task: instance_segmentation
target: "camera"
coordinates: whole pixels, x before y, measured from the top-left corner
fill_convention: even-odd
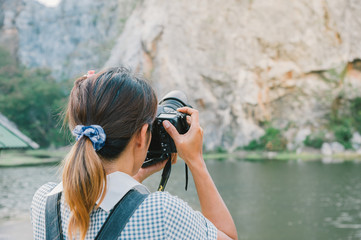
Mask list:
[[[177,109],[185,106],[192,107],[188,103],[186,95],[182,91],[176,90],[170,92],[163,97],[159,103],[157,110],[155,121],[153,122],[152,129],[152,137],[150,145],[148,151],[146,159],[142,166],[143,168],[164,160],[170,157],[172,153],[177,153],[176,147],[173,140],[164,128],[162,124],[164,120],[168,120],[177,130],[181,135],[187,132],[189,128],[186,117],[188,115],[177,111]]]

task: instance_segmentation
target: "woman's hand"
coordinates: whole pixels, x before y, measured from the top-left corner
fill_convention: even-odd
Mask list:
[[[190,170],[205,167],[205,163],[204,163],[202,154],[203,140],[203,130],[199,124],[199,115],[197,110],[187,107],[182,108],[176,109],[180,112],[190,115],[191,116],[187,116],[187,120],[190,125],[190,129],[183,135],[179,134],[175,127],[168,121],[163,121],[163,125],[165,129],[172,138],[175,144],[179,155],[186,163],[190,168]]]
[[[149,166],[145,168],[140,168],[137,174],[133,176],[134,179],[141,183],[147,178],[153,174],[163,169],[168,160],[168,159],[165,160]],[[175,164],[177,161],[177,155],[176,153],[172,153],[172,164]]]
[[[190,128],[187,133],[180,135],[172,124],[167,121],[163,121],[163,125],[168,133],[174,141],[179,155],[186,163],[191,171],[197,191],[203,215],[211,221],[218,228],[218,239],[237,239],[237,231],[231,215],[230,214],[208,172],[202,155],[203,131],[199,124],[198,111],[187,107],[178,109],[177,111],[191,115],[187,116],[187,120],[190,125]]]

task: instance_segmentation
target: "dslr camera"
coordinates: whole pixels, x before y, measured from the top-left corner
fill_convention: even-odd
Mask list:
[[[189,128],[186,117],[188,115],[177,111],[177,109],[185,106],[192,107],[188,103],[186,95],[182,91],[176,90],[170,92],[163,97],[159,103],[157,110],[155,121],[153,122],[152,129],[152,137],[150,145],[148,151],[146,159],[142,166],[143,168],[164,160],[170,157],[172,153],[177,153],[176,147],[173,140],[164,128],[162,124],[164,120],[168,120],[177,130],[181,135],[187,132]]]

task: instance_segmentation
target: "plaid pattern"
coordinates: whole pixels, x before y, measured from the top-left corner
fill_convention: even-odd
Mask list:
[[[128,222],[118,239],[217,239],[217,228],[199,212],[195,211],[179,198],[173,196],[166,192],[156,192],[149,195],[138,208]],[[33,227],[34,240],[45,239],[45,208],[47,195],[57,184],[53,183],[49,183],[42,186],[34,195],[31,207],[31,215]],[[93,210],[90,216],[90,225],[85,239],[94,239],[109,214],[109,213],[100,208]],[[62,226],[64,234],[67,233],[70,214],[70,210],[62,196],[61,206]],[[68,239],[66,235],[65,239]]]

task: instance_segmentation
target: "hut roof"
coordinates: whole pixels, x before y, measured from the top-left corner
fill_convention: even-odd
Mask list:
[[[26,136],[18,130],[17,126],[3,115],[0,112],[0,149],[22,148],[27,148],[29,147],[35,149],[39,148],[39,145]]]

